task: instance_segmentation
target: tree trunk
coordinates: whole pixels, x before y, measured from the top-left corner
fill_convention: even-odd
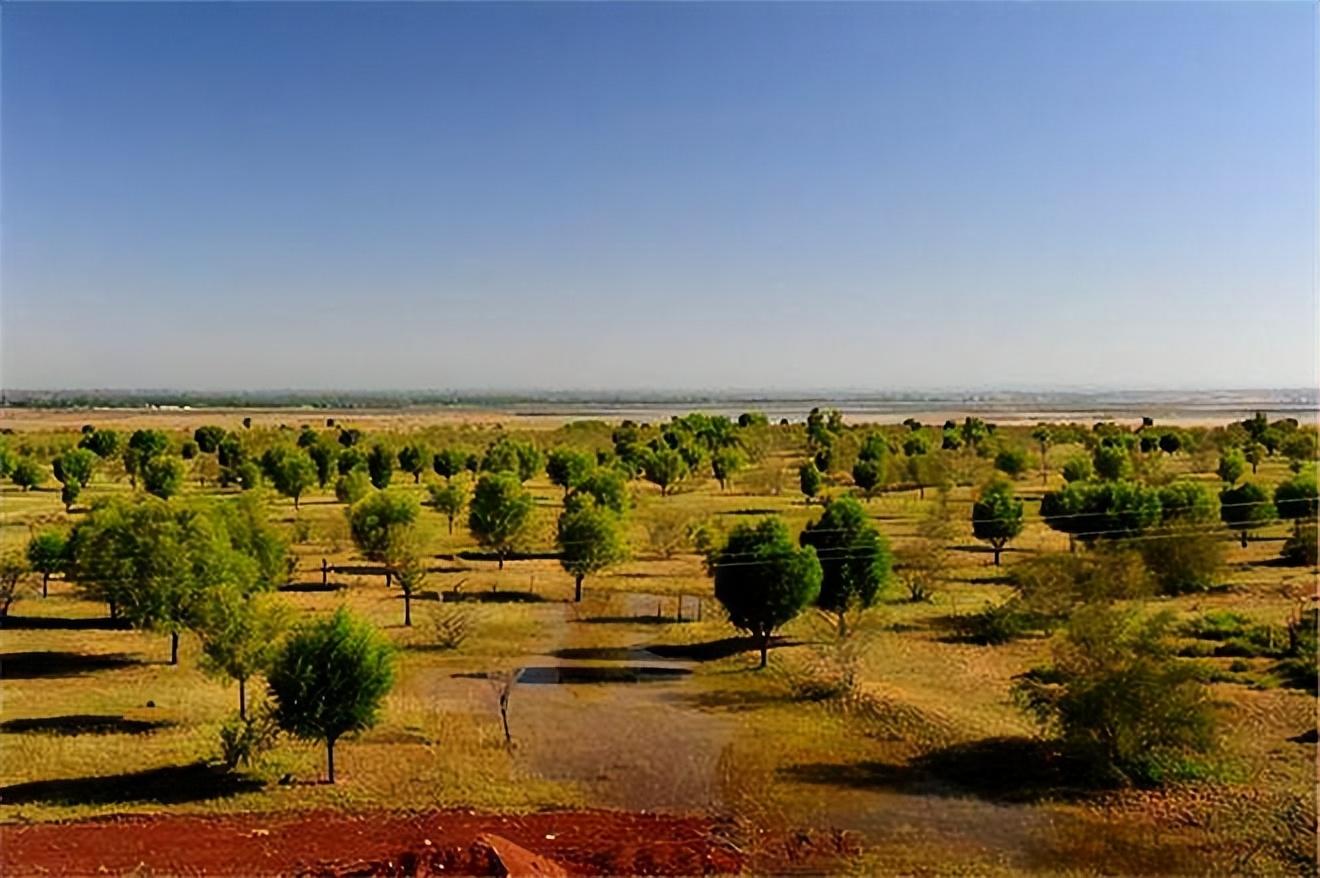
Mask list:
[[[451,536],[453,534],[454,520],[454,516],[448,516],[448,532]]]
[[[582,588],[583,576],[578,574],[575,578],[575,602],[580,602],[582,598]]]
[[[179,639],[179,634],[177,631],[173,631],[170,636],[171,638],[171,654],[170,665],[178,665]]]
[[[300,495],[295,494],[293,498],[295,507],[295,510],[299,510],[300,506],[299,507],[300,499]]]
[[[328,779],[330,784],[335,784],[335,773],[334,752],[335,740],[332,738],[327,738],[327,759]]]
[[[1240,530],[1240,544],[1243,549],[1247,548],[1248,542],[1247,529]]]
[[[410,610],[411,594],[411,589],[404,589],[405,615],[404,623],[405,627],[411,627],[411,614]]]
[[[918,485],[919,495],[919,499],[924,500],[924,484]]]
[[[392,586],[392,571],[387,568],[385,572],[385,583],[388,590]]]
[[[996,567],[1000,566],[1000,560],[1002,548],[1002,545],[998,544],[993,544],[994,558],[994,564]]]
[[[241,719],[246,720],[247,717],[246,712],[245,685],[245,678],[241,677],[238,680],[239,706],[239,714]]]
[[[498,570],[502,571],[504,568],[504,551],[500,550],[497,554],[498,562]]]
[[[48,588],[49,572],[43,572],[42,577],[42,597],[45,598],[48,596]]]
[[[768,655],[769,633],[760,635],[760,660],[759,669],[763,669],[767,667],[768,661]]]

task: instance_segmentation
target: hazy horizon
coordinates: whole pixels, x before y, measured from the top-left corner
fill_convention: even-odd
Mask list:
[[[0,301],[0,385],[7,388],[304,389],[466,388],[466,392],[627,392],[713,388],[736,392],[887,387],[891,392],[1309,388],[1316,385],[1316,7],[1312,4],[953,4],[814,5],[5,4],[2,15]]]

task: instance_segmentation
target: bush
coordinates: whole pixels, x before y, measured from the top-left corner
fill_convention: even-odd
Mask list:
[[[1205,590],[1213,586],[1223,570],[1226,552],[1224,542],[1213,533],[1170,529],[1165,532],[1150,535],[1134,544],[1162,594],[1173,595]]]
[[[1052,668],[1034,670],[1021,678],[1013,691],[1022,706],[1058,737],[1067,749],[1090,762],[1105,779],[1156,785],[1197,770],[1196,759],[1212,748],[1215,728],[1211,702],[1195,666],[1175,658],[1169,633],[1171,618],[1167,613],[1142,620],[1132,613],[1093,604],[1079,609],[1071,618],[1066,633],[1054,647]]]
[[[335,484],[335,496],[339,502],[351,505],[355,504],[366,496],[373,488],[369,478],[366,473],[359,469],[354,469],[339,477]]]
[[[441,603],[426,616],[426,625],[429,643],[434,648],[442,650],[458,650],[469,637],[473,621],[471,613],[464,608],[447,606]]]
[[[960,633],[970,641],[983,645],[1000,645],[1023,636],[1033,629],[1032,619],[1023,609],[1019,601],[1012,599],[996,605],[991,605],[978,612],[959,617],[956,626]]]
[[[247,767],[275,745],[279,730],[267,709],[255,712],[253,716],[245,719],[237,715],[232,716],[223,723],[220,729],[221,760],[227,769],[232,771],[241,765]]]

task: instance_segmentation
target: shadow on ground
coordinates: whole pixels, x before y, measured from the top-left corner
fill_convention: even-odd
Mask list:
[[[935,749],[899,765],[872,761],[849,763],[811,763],[782,768],[779,775],[800,782],[860,789],[883,789],[906,793],[948,796],[972,795],[995,802],[1032,802],[1044,799],[1078,799],[1099,788],[1095,774],[1082,761],[1066,756],[1053,743],[1022,737],[997,737]]]
[[[348,583],[331,581],[324,584],[318,581],[312,582],[290,582],[278,587],[278,591],[293,593],[318,593],[335,592],[347,587]]]
[[[106,617],[74,618],[24,616],[11,615],[0,621],[0,628],[15,630],[129,630],[132,626],[125,620]]]
[[[0,679],[27,679],[76,676],[97,671],[116,669],[143,664],[142,660],[119,654],[90,655],[70,652],[47,651],[43,652],[24,652],[0,654]]]
[[[603,683],[640,683],[670,680],[691,674],[691,670],[680,668],[641,666],[531,666],[521,669],[516,682],[521,684],[538,685],[565,685]]]
[[[127,719],[121,715],[100,715],[79,714],[46,717],[18,718],[0,722],[0,733],[28,733],[58,735],[63,736],[115,734],[142,734],[171,725],[170,722]]]
[[[29,782],[0,787],[0,802],[7,804],[53,804],[90,805],[132,802],[154,802],[162,804],[179,804],[223,797],[260,789],[264,784],[259,780],[232,773],[203,762],[173,766],[115,775]]]
[[[722,659],[743,653],[756,652],[759,648],[755,640],[749,637],[729,637],[711,641],[683,644],[658,644],[645,647],[647,651],[663,658],[699,661],[709,661]],[[770,642],[770,649],[799,645],[801,642],[778,637],[773,637]]]
[[[446,591],[441,594],[442,602],[510,603],[534,603],[547,601],[544,597],[532,592],[508,590],[484,591],[462,592]]]

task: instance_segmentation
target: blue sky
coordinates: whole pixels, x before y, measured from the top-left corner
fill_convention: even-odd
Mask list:
[[[349,388],[649,388],[1252,387],[1314,384],[1316,357],[1316,8],[1312,3],[774,4],[229,4],[7,3],[0,11],[2,382],[6,387]]]

